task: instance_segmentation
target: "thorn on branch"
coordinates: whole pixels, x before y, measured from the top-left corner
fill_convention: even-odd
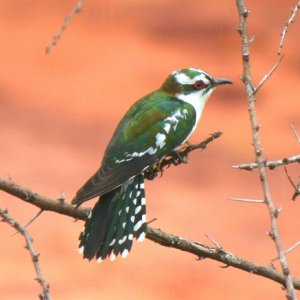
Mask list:
[[[250,11],[245,7],[243,7],[242,14],[244,18],[247,18],[249,15]]]
[[[215,240],[211,237],[209,235],[205,234],[206,237],[213,243],[216,248],[217,249],[221,251],[223,251],[223,249],[222,245]]]
[[[273,213],[275,218],[278,218],[279,214],[280,213],[282,209],[280,208],[274,208],[274,209]]]

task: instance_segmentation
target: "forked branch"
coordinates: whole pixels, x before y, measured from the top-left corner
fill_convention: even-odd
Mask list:
[[[297,299],[289,269],[288,264],[279,233],[278,229],[277,218],[279,214],[279,211],[274,204],[272,198],[265,167],[265,159],[263,153],[259,132],[260,126],[257,119],[256,108],[255,90],[253,86],[250,67],[250,59],[249,42],[247,24],[247,19],[249,12],[245,5],[243,0],[236,0],[236,3],[239,15],[239,26],[238,31],[241,38],[241,49],[243,69],[243,75],[242,79],[244,84],[248,100],[248,108],[252,132],[252,136],[253,144],[259,177],[264,195],[264,201],[267,206],[269,212],[271,225],[271,229],[269,233],[275,244],[284,276],[287,296],[288,300]]]

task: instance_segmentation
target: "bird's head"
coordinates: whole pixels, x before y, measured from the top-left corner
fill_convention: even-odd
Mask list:
[[[161,90],[171,95],[172,96],[187,102],[189,102],[189,98],[201,100],[205,103],[215,88],[220,85],[233,83],[230,80],[222,78],[213,78],[207,73],[201,70],[192,68],[188,68],[186,69],[176,70],[166,79],[161,88]]]

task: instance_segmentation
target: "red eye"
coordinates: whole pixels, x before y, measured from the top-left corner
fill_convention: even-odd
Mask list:
[[[201,80],[199,80],[195,82],[194,87],[199,90],[204,89],[202,88],[206,87],[206,84]]]

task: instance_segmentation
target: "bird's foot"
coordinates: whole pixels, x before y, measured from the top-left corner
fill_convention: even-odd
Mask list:
[[[171,155],[173,159],[173,164],[176,166],[182,163],[186,164],[188,161],[188,157],[185,155],[181,155],[183,154],[176,150],[172,151]]]

